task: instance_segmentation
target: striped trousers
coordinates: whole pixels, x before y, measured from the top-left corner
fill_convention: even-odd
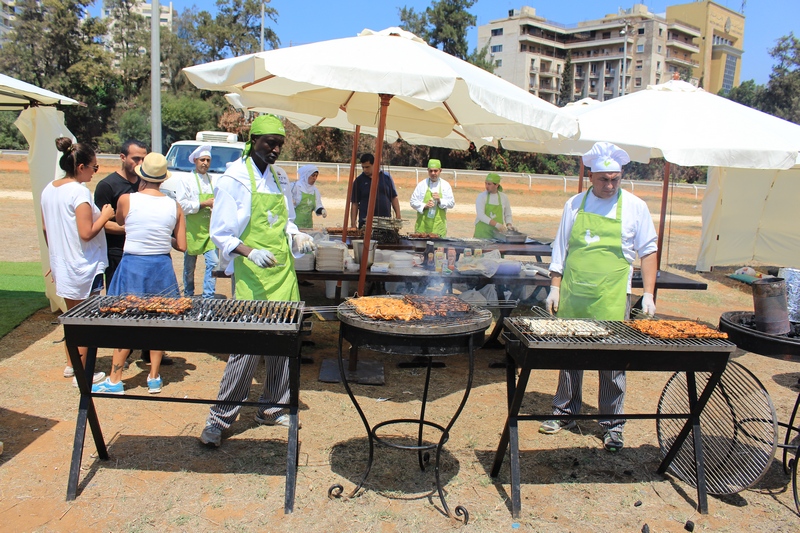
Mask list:
[[[261,360],[266,362],[266,373],[263,389],[258,401],[268,403],[288,403],[290,398],[289,375],[289,357],[267,357],[244,354],[231,354],[225,367],[217,399],[223,401],[243,401],[247,399],[255,372]],[[225,429],[231,426],[236,419],[241,406],[216,404],[211,407],[206,424]],[[277,407],[259,408],[266,419],[276,419],[283,413],[283,409]]]
[[[582,406],[582,398],[583,370],[561,370],[556,393],[553,400],[553,415],[570,415],[579,414]],[[599,371],[598,409],[602,413],[623,414],[626,385],[626,376],[625,371],[613,370],[615,371]],[[622,431],[625,423],[624,419],[612,419],[599,419],[600,426],[607,430]],[[630,316],[631,302],[631,295],[628,295],[627,307],[625,314],[626,318]]]

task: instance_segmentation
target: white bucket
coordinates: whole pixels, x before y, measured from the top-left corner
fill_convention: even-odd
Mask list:
[[[337,280],[325,280],[325,290],[326,298],[331,299],[335,299],[335,293],[337,284]],[[342,281],[341,293],[341,297],[345,297],[349,295],[349,281]]]

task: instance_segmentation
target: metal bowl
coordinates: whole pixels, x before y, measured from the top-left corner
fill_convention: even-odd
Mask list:
[[[525,243],[527,239],[527,235],[517,231],[508,231],[505,233],[503,233],[496,231],[497,238],[507,243],[511,243],[516,244]]]

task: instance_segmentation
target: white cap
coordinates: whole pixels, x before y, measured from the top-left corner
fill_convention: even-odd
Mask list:
[[[195,160],[201,157],[211,157],[211,145],[202,145],[198,147],[189,155],[188,160],[191,163],[195,163]]]
[[[631,161],[630,157],[624,150],[613,144],[608,142],[596,142],[590,151],[583,155],[582,158],[584,165],[589,166],[592,172],[620,172],[623,166]]]

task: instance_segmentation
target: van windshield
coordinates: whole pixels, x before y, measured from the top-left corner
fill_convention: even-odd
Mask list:
[[[241,147],[235,146],[228,147],[212,146],[211,151],[211,164],[209,172],[222,174],[226,169],[228,164],[241,158],[243,150]],[[190,172],[195,169],[195,165],[189,162],[188,157],[200,144],[195,145],[173,145],[170,149],[167,155],[168,167],[170,170]]]

